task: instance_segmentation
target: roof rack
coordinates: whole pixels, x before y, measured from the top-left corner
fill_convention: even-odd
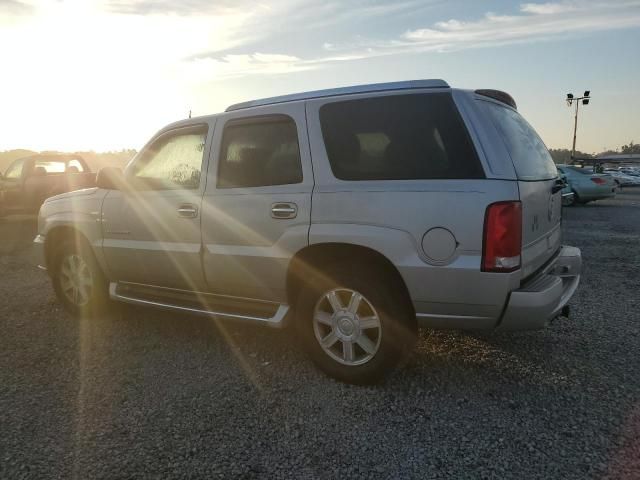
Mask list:
[[[449,88],[449,85],[444,81],[440,79],[426,79],[422,80],[417,80],[360,85],[298,93],[255,100],[237,103],[230,106],[224,111],[228,112],[258,106],[268,105],[308,99],[363,93],[393,90],[418,89],[431,88]]]

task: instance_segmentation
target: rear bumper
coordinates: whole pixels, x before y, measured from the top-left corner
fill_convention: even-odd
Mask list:
[[[611,186],[606,186],[595,188],[585,189],[581,189],[577,190],[577,192],[579,199],[587,201],[600,200],[615,197],[617,188],[616,190],[615,184]]]
[[[511,292],[505,309],[497,328],[504,331],[543,329],[549,321],[557,316],[573,295],[579,283],[582,263],[580,250],[575,247],[564,246],[554,261],[544,269],[541,273],[517,290]]]

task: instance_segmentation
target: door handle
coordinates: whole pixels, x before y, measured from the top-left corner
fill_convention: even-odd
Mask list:
[[[178,214],[180,217],[189,218],[196,218],[198,214],[198,208],[195,206],[191,204],[182,204],[178,209]]]
[[[279,219],[291,219],[297,217],[297,205],[294,203],[274,203],[271,207],[271,214],[272,218]]]

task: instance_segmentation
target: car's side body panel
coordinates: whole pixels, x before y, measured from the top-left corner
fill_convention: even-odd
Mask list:
[[[591,201],[609,198],[615,196],[615,183],[612,176],[604,174],[597,174],[589,172],[581,173],[575,170],[572,166],[560,165],[559,168],[564,173],[571,188],[577,195],[580,201]],[[594,183],[591,178],[601,178],[604,183],[600,184]]]
[[[270,105],[225,113],[219,116],[208,174],[207,188],[204,194],[202,206],[202,237],[203,249],[202,264],[209,291],[218,294],[230,294],[286,303],[286,275],[290,260],[296,252],[308,245],[308,234],[311,211],[311,196],[314,184],[305,117],[304,102],[292,102],[284,104]],[[290,184],[249,187],[222,187],[218,181],[221,148],[227,125],[240,125],[245,124],[260,125],[272,118],[295,122],[302,175],[300,182]],[[281,208],[294,208],[296,213],[284,214],[284,218],[277,218],[273,211]]]
[[[96,257],[102,268],[106,271],[108,267],[103,254],[102,247],[101,210],[103,201],[108,191],[96,188],[86,189],[62,194],[49,198],[41,208],[38,219],[39,247],[45,247],[42,243],[48,237],[53,237],[52,233],[59,229],[73,229],[92,246]],[[44,252],[41,252],[40,264],[45,267],[48,261],[44,257]],[[59,245],[49,245],[55,248]]]
[[[455,328],[492,328],[498,321],[509,291],[520,285],[520,271],[504,275],[480,272],[484,215],[488,204],[500,201],[516,200],[520,197],[512,166],[504,160],[504,148],[490,140],[492,132],[483,128],[481,123],[469,129],[475,145],[482,145],[479,155],[485,169],[494,178],[469,180],[341,181],[333,176],[324,143],[319,118],[319,109],[328,102],[344,100],[340,98],[307,101],[307,115],[316,186],[314,193],[309,244],[342,243],[366,246],[384,255],[397,267],[406,285],[422,324]],[[429,258],[422,245],[425,234],[435,228],[447,230],[455,237],[455,252],[445,260]],[[456,102],[467,106],[460,112],[468,126],[479,115],[469,103],[468,92],[460,92]],[[385,91],[374,96],[393,95]],[[426,90],[411,93],[431,93]],[[483,140],[489,144],[485,149]]]

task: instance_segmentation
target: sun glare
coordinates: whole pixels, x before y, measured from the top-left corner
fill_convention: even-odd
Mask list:
[[[30,17],[4,25],[0,31],[0,42],[4,47],[2,54],[4,67],[12,75],[2,75],[0,95],[3,113],[0,119],[0,130],[11,138],[12,147],[67,150],[106,150],[140,146],[156,129],[173,120],[186,117],[193,103],[190,92],[207,77],[191,78],[181,63],[192,53],[229,45],[221,20],[212,17],[190,18],[175,16],[139,16],[107,13],[91,2],[76,1],[43,3]],[[33,120],[47,128],[38,128],[37,138],[33,138]]]

